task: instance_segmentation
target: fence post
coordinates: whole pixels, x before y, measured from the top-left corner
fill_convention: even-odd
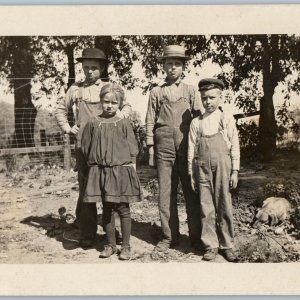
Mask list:
[[[68,171],[70,171],[71,165],[71,154],[70,139],[69,134],[64,134],[64,169]]]
[[[46,146],[46,130],[44,129],[40,129],[40,136],[41,146]]]

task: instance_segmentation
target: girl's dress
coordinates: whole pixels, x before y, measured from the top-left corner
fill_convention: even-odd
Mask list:
[[[97,202],[102,201],[116,203],[129,203],[142,200],[142,191],[139,179],[133,165],[135,163],[138,152],[138,147],[130,121],[126,118],[122,119],[116,116],[109,118],[98,116],[90,120],[85,127],[82,136],[81,147],[89,167],[84,198],[83,202]]]

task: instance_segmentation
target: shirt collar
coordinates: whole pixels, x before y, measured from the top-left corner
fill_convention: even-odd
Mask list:
[[[177,85],[178,87],[179,85],[180,84],[182,80],[180,76],[174,83],[170,84],[167,80],[166,78],[161,84],[161,86],[169,86],[173,84]]]
[[[84,83],[83,81],[84,86],[97,85],[101,85],[102,83],[101,79],[98,79],[97,81],[92,84],[89,82],[85,80]]]

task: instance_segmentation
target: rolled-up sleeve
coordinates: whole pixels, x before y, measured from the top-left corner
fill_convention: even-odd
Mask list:
[[[156,103],[157,99],[156,95],[155,90],[152,90],[150,93],[149,99],[147,112],[146,117],[146,142],[148,146],[153,146],[154,144],[153,132],[155,121],[156,108],[157,104]]]
[[[189,137],[188,142],[188,154],[187,158],[188,168],[188,173],[190,176],[193,172],[193,161],[195,153],[195,149],[198,133],[199,124],[199,120],[200,119],[197,118],[193,119],[190,125]]]
[[[203,108],[202,104],[201,106],[201,101],[199,93],[196,91],[195,87],[191,86],[190,87],[190,92],[192,103],[192,113],[194,118],[199,116],[202,113],[204,113]]]
[[[126,101],[127,102],[123,102],[123,104],[118,115],[121,117],[125,118],[129,118],[131,116],[132,112],[132,107],[130,103]]]
[[[58,104],[57,102],[55,113],[56,119],[60,128],[65,132],[68,132],[71,128],[68,121],[68,111],[73,108],[72,107],[74,103],[73,100],[73,86],[71,86],[67,92],[64,98],[59,99]]]
[[[233,116],[232,116],[228,119],[228,123],[227,130],[228,138],[231,144],[230,153],[232,165],[232,170],[237,170],[237,172],[240,168],[240,149],[238,132],[235,120]]]

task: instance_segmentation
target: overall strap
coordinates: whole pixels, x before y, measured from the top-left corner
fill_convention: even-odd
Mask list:
[[[78,86],[78,102],[82,101],[83,99],[83,90],[84,86],[83,88],[83,83],[79,83]]]
[[[188,101],[191,105],[190,101],[191,101],[190,97],[191,99],[189,92],[189,88],[188,84],[184,83],[182,83],[183,87],[183,98],[186,98],[186,96]]]
[[[221,113],[220,117],[219,126],[218,130],[219,132],[224,130],[225,129],[224,120],[224,116],[225,116],[223,111],[224,110],[220,109]]]
[[[199,118],[199,135],[197,136],[202,137],[203,135],[203,129],[202,124],[203,116],[201,113],[198,118]]]
[[[158,94],[157,104],[156,111],[155,121],[156,123],[159,118],[162,104],[163,97],[164,99],[163,91],[163,87],[162,85],[159,89]]]

